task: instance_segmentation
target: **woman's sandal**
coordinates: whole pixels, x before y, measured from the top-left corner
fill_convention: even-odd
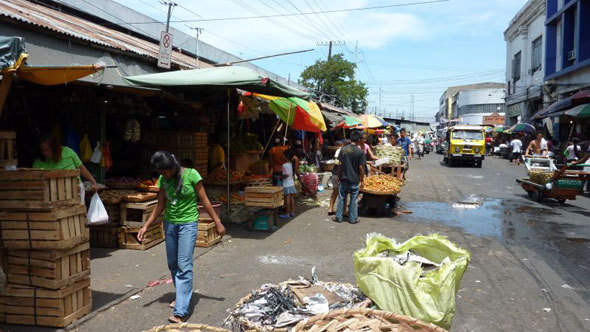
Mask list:
[[[181,317],[177,316],[170,316],[168,319],[169,322],[174,323],[183,323],[184,321]]]
[[[170,308],[175,308],[175,300],[173,300],[169,305]]]

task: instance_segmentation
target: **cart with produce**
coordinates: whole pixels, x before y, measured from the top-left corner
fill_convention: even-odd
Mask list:
[[[400,146],[377,146],[375,149],[375,154],[379,159],[373,162],[372,170],[378,173],[390,174],[399,179],[404,179],[408,166],[407,159],[405,155],[405,151]]]
[[[396,206],[398,199],[398,195],[401,191],[401,187],[405,185],[405,181],[402,180],[391,175],[374,175],[366,178],[363,187],[359,190],[362,194],[359,204],[359,209],[362,214],[386,214],[393,211]]]
[[[539,201],[543,197],[553,198],[563,204],[567,200],[575,200],[577,195],[583,195],[583,184],[590,179],[590,172],[574,170],[568,170],[566,165],[559,170],[551,170],[526,167],[529,168],[529,177],[525,178],[521,178],[516,180],[527,193],[529,197],[535,201]],[[551,161],[548,168],[555,167]],[[582,166],[590,166],[590,165],[580,165]]]

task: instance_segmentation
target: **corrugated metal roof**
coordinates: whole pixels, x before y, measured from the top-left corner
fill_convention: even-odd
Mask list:
[[[159,45],[97,24],[72,15],[67,14],[47,7],[22,0],[2,0],[0,3],[0,17],[4,16],[22,22],[46,29],[60,34],[89,42],[98,45],[155,59],[157,59],[159,52]],[[194,58],[175,51],[172,53],[172,62],[183,68],[196,68],[197,64]],[[199,61],[199,68],[203,68],[212,67],[212,65]]]

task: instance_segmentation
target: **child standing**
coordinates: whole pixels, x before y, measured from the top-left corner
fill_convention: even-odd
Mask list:
[[[284,152],[286,158],[286,162],[282,166],[282,180],[284,196],[285,214],[281,214],[279,217],[282,219],[286,219],[295,216],[294,209],[294,195],[296,192],[294,180],[294,174],[292,160],[292,150],[288,150]]]

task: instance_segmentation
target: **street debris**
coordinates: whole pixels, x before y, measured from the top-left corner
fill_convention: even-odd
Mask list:
[[[229,325],[235,331],[241,331],[253,329],[262,330],[277,328],[285,328],[289,330],[302,320],[317,314],[324,313],[337,309],[366,307],[372,304],[356,287],[350,284],[318,281],[314,267],[311,280],[301,277],[297,280],[286,281],[277,285],[271,284],[265,284],[240,301],[233,309],[228,310],[229,315],[223,325]]]
[[[453,208],[458,209],[474,209],[478,208],[483,204],[483,200],[481,197],[474,195],[466,195],[460,200],[452,205]]]
[[[134,295],[130,297],[130,300],[136,300],[142,297],[139,295]]]
[[[552,309],[550,308],[543,308],[543,311],[549,313],[547,312],[551,312]]]
[[[567,284],[563,284],[561,287],[565,289],[574,289],[574,288]]]

